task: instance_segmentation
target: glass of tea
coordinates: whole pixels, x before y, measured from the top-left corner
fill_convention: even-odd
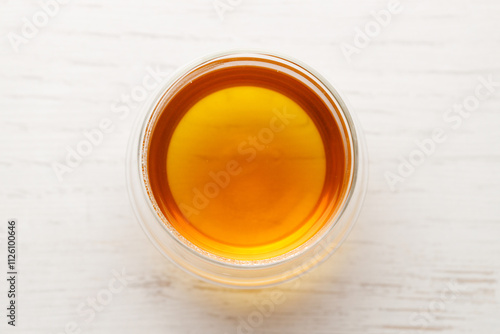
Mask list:
[[[246,288],[268,286],[294,278],[314,267],[339,247],[352,227],[360,211],[367,184],[367,156],[361,129],[340,93],[320,75],[304,64],[288,57],[267,52],[233,51],[205,57],[176,72],[147,103],[134,129],[128,149],[127,168],[128,189],[133,208],[146,234],[161,253],[187,271],[203,279],[226,286]]]

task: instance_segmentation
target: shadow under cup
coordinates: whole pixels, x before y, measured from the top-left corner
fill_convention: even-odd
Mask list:
[[[360,130],[339,94],[322,78],[304,65],[289,58],[268,53],[244,52],[229,52],[205,58],[180,71],[169,80],[146,106],[132,136],[128,152],[127,173],[130,199],[143,228],[153,243],[162,253],[189,272],[212,282],[235,287],[262,287],[285,281],[304,273],[331,254],[343,241],[359,213],[366,188],[366,153]]]

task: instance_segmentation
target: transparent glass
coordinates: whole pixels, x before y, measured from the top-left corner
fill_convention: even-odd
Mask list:
[[[179,70],[170,77],[146,103],[133,128],[127,152],[126,172],[129,197],[134,211],[144,231],[154,245],[161,253],[187,272],[207,281],[225,286],[240,288],[256,288],[274,285],[295,278],[311,269],[323,261],[341,245],[352,228],[361,209],[367,186],[367,154],[363,135],[357,119],[337,90],[318,73],[299,61],[274,53],[258,51],[229,51],[202,58]],[[199,71],[213,70],[220,66],[231,66],[232,62],[261,63],[274,68],[279,71],[289,71],[299,80],[311,87],[330,108],[345,128],[348,135],[347,141],[350,152],[350,180],[340,208],[317,233],[306,242],[295,249],[283,255],[262,260],[244,261],[220,257],[196,247],[176,231],[158,208],[148,182],[147,162],[148,138],[151,124],[161,111],[158,105],[168,97],[185,80]]]

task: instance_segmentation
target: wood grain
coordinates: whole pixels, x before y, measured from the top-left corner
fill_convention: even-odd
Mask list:
[[[12,31],[20,35],[24,20],[41,10],[37,1],[0,1],[0,199],[2,249],[7,217],[18,217],[20,228],[19,328],[8,328],[1,316],[0,333],[64,333],[66,324],[77,323],[82,333],[270,333],[362,333],[393,334],[436,333],[449,334],[470,333],[493,334],[500,333],[500,94],[489,96],[456,131],[443,121],[443,113],[473,93],[480,76],[500,79],[500,3],[495,0],[443,0],[401,1],[405,9],[348,63],[339,45],[353,42],[356,27],[362,28],[372,19],[370,12],[385,9],[388,1],[264,0],[243,1],[220,20],[210,0],[109,1],[70,1],[16,54],[6,36]],[[132,123],[141,106],[135,103],[126,118],[118,120],[110,109],[143,80],[149,66],[171,71],[206,53],[240,46],[276,50],[302,60],[315,67],[349,98],[366,132],[370,156],[370,185],[362,215],[346,243],[331,259],[302,280],[271,289],[244,292],[220,288],[191,277],[160,256],[143,234],[131,211],[126,192],[124,166],[125,151]],[[447,129],[447,140],[409,177],[392,192],[383,174],[398,169],[399,156],[405,157],[416,148],[414,141],[426,139],[437,126]],[[51,163],[64,160],[67,146],[74,147],[88,130],[96,127],[103,118],[113,118],[115,127],[72,173],[59,183]],[[121,268],[135,278],[87,323],[77,310],[79,305],[98,295]],[[251,329],[243,327],[274,291],[283,292],[284,300]],[[0,303],[4,304],[6,283],[0,279]],[[5,255],[1,255],[0,268],[5,268]]]

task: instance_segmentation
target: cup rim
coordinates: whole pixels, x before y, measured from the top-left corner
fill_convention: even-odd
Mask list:
[[[352,119],[350,109],[341,95],[321,74],[310,66],[301,61],[280,53],[256,49],[233,49],[209,54],[198,58],[181,67],[172,73],[159,87],[157,91],[144,105],[141,117],[139,138],[138,157],[137,161],[142,193],[151,211],[156,219],[154,223],[160,224],[163,230],[170,235],[173,240],[184,249],[210,263],[230,267],[236,269],[263,269],[287,263],[305,253],[308,249],[316,247],[330,234],[344,214],[357,186],[359,175],[359,141],[355,121]],[[297,247],[283,254],[265,259],[255,260],[237,260],[217,255],[202,249],[194,244],[177,231],[169,222],[159,207],[150,188],[147,163],[148,152],[147,145],[147,136],[151,135],[151,125],[161,113],[157,108],[167,91],[184,75],[205,63],[227,56],[264,56],[271,57],[282,63],[287,62],[299,68],[303,74],[308,74],[325,88],[326,92],[330,94],[331,101],[338,110],[338,116],[343,118],[346,125],[346,133],[349,143],[348,148],[351,152],[351,163],[346,167],[351,170],[347,186],[348,190],[343,196],[342,203],[336,211],[329,217],[327,222],[309,239]],[[143,229],[147,231],[142,220],[140,220]]]

